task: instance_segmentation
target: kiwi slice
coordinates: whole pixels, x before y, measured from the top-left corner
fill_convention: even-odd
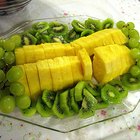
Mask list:
[[[36,107],[34,106],[30,106],[30,107],[26,109],[22,109],[21,111],[23,115],[24,116],[29,117],[33,117],[31,116],[35,115],[36,111]]]
[[[96,20],[91,18],[87,18],[89,19],[85,20],[85,25],[87,29],[90,29],[96,32],[97,31],[101,30],[102,28],[102,24],[100,20]]]
[[[81,32],[81,37],[90,35],[90,34],[94,33],[94,31],[90,29],[85,29],[85,30]]]
[[[94,96],[100,96],[100,93],[96,91],[96,89],[95,85],[93,85],[89,83],[87,84],[85,85],[87,86],[85,86],[88,91]]]
[[[57,93],[55,99],[52,109],[52,110],[54,114],[55,115],[59,118],[61,118],[61,119],[65,117],[64,111],[60,108],[60,100],[59,99],[60,93]]]
[[[59,35],[55,35],[51,34],[49,35],[50,39],[51,44],[52,43],[56,42],[57,44],[57,42],[60,43],[66,43],[66,42],[63,36],[61,35],[57,36]]]
[[[80,32],[80,33],[85,30],[85,26],[84,23],[81,22],[77,20],[73,20],[71,24],[74,29],[76,32]]]
[[[66,42],[70,43],[71,42],[79,38],[80,36],[80,34],[75,31],[74,28],[72,29],[66,34],[64,38],[65,38]]]
[[[69,93],[70,97],[70,104],[75,113],[78,113],[80,109],[79,104],[78,106],[78,102],[76,102],[75,97],[75,88],[71,88],[73,89],[70,89],[70,95]]]
[[[51,117],[49,116],[53,115],[53,113],[51,109],[49,108],[48,107],[42,100],[40,96],[37,101],[36,108],[37,112],[42,116],[40,117]]]
[[[82,101],[83,99],[83,90],[85,87],[87,83],[84,81],[80,81],[80,83],[79,81],[75,87],[75,100],[78,101]]]
[[[55,22],[51,22],[49,23],[49,27],[48,31],[50,34],[57,35],[63,35],[67,33],[68,31],[68,26],[65,24],[64,24],[54,21]]]
[[[43,91],[42,98],[43,102],[50,108],[52,108],[53,104],[55,99],[56,93],[48,90],[47,89]]]
[[[108,18],[102,22],[102,28],[104,29],[113,28],[114,22],[112,19]]]
[[[64,92],[60,93],[60,98],[59,96],[60,104],[60,108],[65,112],[63,113],[67,116],[71,116],[75,113],[74,112],[70,104],[69,90],[65,90]]]
[[[46,35],[42,34],[41,37],[41,42],[44,43],[50,43],[51,41],[51,37],[48,35]]]
[[[23,34],[21,38],[22,38],[22,45],[30,45],[38,43],[37,42],[37,38],[32,35],[33,34],[27,33],[25,34]]]
[[[83,93],[84,97],[82,103],[81,109],[79,111],[79,117],[82,118],[86,118],[90,117],[94,115],[97,103],[96,97],[95,99],[94,97],[87,89],[83,89]]]

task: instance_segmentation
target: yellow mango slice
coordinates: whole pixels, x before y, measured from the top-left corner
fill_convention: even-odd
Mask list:
[[[28,85],[30,90],[31,95],[31,99],[36,100],[41,93],[40,85],[38,71],[35,63],[31,63],[29,64],[24,64],[24,67],[27,78]]]
[[[36,64],[38,71],[39,76],[40,86],[42,91],[46,89],[51,90],[53,89],[52,82],[52,78],[50,70],[48,63],[48,61],[46,60],[41,60],[43,61],[38,61]]]

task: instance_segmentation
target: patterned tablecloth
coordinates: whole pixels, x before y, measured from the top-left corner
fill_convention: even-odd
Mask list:
[[[120,20],[131,21],[135,22],[136,28],[140,30],[140,1],[138,0],[95,0],[64,0],[33,0],[26,8],[19,12],[13,15],[2,17],[0,17],[0,33],[4,32],[9,29],[13,26],[18,23],[26,20],[39,18],[50,17],[71,16],[82,15],[86,15],[103,19],[110,17],[116,21]],[[98,139],[111,140],[140,140],[140,103],[133,112],[115,119],[106,121],[95,125],[91,125],[85,128],[68,133],[65,134],[42,128],[26,123],[5,117],[0,116],[0,140],[57,140],[55,139],[62,140],[94,140]],[[102,109],[100,114],[102,117],[107,115],[107,112]]]

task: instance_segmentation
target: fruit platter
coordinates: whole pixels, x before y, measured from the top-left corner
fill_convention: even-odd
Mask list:
[[[72,131],[113,118],[124,115],[133,111],[137,106],[139,102],[140,86],[140,38],[139,33],[133,22],[118,21],[115,23],[112,18],[101,19],[103,20],[87,16],[77,16],[75,17],[70,17],[48,18],[32,20],[26,21],[8,31],[0,36],[0,115],[6,116],[15,119],[24,121],[41,127],[65,133]],[[100,115],[101,111],[107,112],[107,115],[103,116]]]

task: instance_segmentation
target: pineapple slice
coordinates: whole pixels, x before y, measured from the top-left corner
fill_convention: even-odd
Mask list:
[[[21,67],[23,71],[23,76],[17,81],[24,85],[25,89],[25,94],[29,96],[30,97],[31,96],[29,88],[27,81],[27,79],[24,67],[23,65],[19,65],[19,67]]]
[[[38,61],[36,64],[38,71],[40,83],[40,86],[42,91],[46,89],[51,90],[53,89],[52,82],[52,78],[50,70],[48,63],[48,61],[46,60],[41,60],[43,61]]]
[[[75,56],[75,48],[73,47],[69,44],[64,44],[65,46],[65,52],[66,56]]]
[[[26,63],[31,63],[35,62],[34,50],[37,48],[36,45],[32,45],[28,46],[23,46],[23,48],[25,55]]]
[[[34,55],[35,59],[35,62],[39,61],[37,60],[41,60],[45,59],[45,55],[44,50],[42,47],[35,47],[37,48],[33,50]]]
[[[15,53],[16,61],[16,65],[21,65],[26,63],[25,56],[25,54],[23,48],[17,48],[16,50],[15,48]]]
[[[71,47],[73,47],[75,52],[75,55],[77,55],[79,50],[83,48],[83,43],[79,41],[75,41],[77,40],[74,41],[70,43]],[[78,43],[77,44],[77,42],[78,42]]]
[[[52,43],[46,43],[41,45],[44,50],[45,55],[45,59],[51,59],[55,57],[55,52],[53,46],[52,48]]]
[[[119,45],[115,44],[115,45],[102,46],[102,47],[95,48],[94,53],[95,54],[93,60],[93,72],[94,76],[99,83],[105,83],[110,81],[120,75],[124,74],[130,67],[130,66],[134,64],[134,62],[129,53],[129,49],[124,45]],[[125,61],[128,60],[129,60],[129,63]]]
[[[82,67],[84,76],[84,80],[91,80],[92,76],[92,63],[90,57],[85,49],[81,49],[78,53],[78,56],[81,62]]]
[[[53,42],[52,46],[54,49],[55,57],[65,56],[66,55],[65,50],[65,45],[61,43],[56,43],[58,44],[54,43]]]
[[[78,83],[76,82],[83,80],[84,78],[81,64],[79,58],[76,56],[70,56],[69,59],[71,66],[72,74],[74,83]]]
[[[61,74],[61,70],[58,64],[58,61],[56,64],[56,60],[50,59],[47,60],[49,66],[52,78],[53,86],[53,91],[56,91],[62,89],[63,85],[62,86],[62,82],[63,84]]]
[[[31,95],[31,99],[36,100],[40,94],[41,92],[39,79],[38,72],[36,65],[36,63],[31,63],[29,64],[24,64],[24,67],[27,78],[28,85],[30,90]]]

